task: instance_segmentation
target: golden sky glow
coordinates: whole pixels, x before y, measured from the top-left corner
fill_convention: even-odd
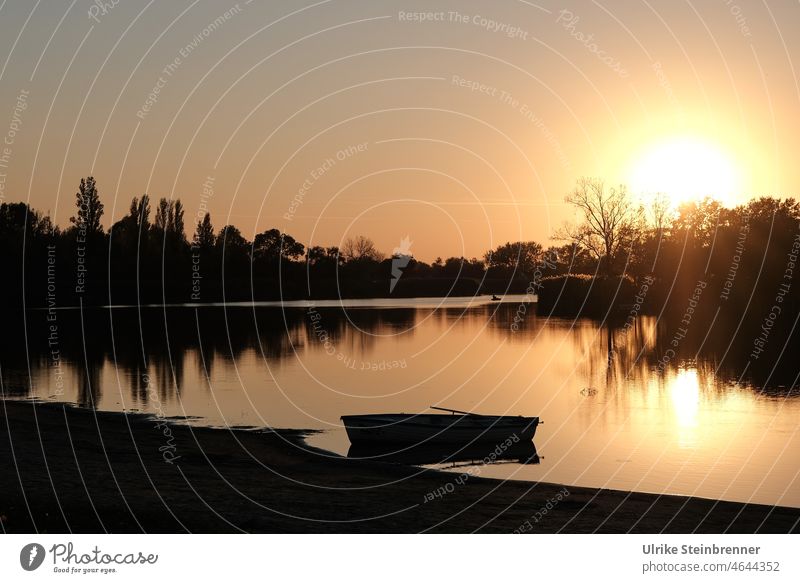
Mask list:
[[[579,176],[597,176],[613,184],[628,182],[631,190],[672,191],[679,201],[721,190],[724,202],[742,202],[754,195],[794,196],[800,182],[798,112],[800,92],[792,56],[800,54],[800,39],[792,27],[800,18],[800,5],[792,3],[747,4],[734,13],[726,2],[533,3],[529,2],[322,2],[318,3],[120,2],[104,13],[88,13],[93,3],[34,3],[10,0],[0,10],[0,137],[15,127],[0,179],[5,200],[28,200],[66,226],[79,177],[94,173],[106,206],[105,226],[124,215],[133,195],[182,197],[187,210],[187,225],[202,208],[203,185],[211,178],[213,196],[207,201],[216,228],[235,222],[248,238],[269,227],[280,227],[305,243],[335,245],[351,234],[367,234],[387,253],[407,234],[414,242],[413,253],[428,262],[438,255],[475,255],[509,240],[546,240],[573,212],[562,201]]]

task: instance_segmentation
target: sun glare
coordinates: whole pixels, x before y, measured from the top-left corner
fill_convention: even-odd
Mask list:
[[[697,138],[675,138],[655,144],[644,150],[633,162],[630,167],[628,183],[633,194],[646,196],[664,192],[675,205],[694,200],[700,200],[707,196],[714,198],[727,205],[734,204],[741,193],[742,185],[741,175],[730,156],[726,154],[723,148]]]

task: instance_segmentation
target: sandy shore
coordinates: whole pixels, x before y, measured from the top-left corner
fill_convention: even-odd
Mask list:
[[[372,462],[325,457],[303,446],[303,431],[234,431],[171,425],[148,417],[96,412],[55,405],[0,401],[0,519],[4,532],[469,532],[510,533],[520,529],[530,532],[759,532],[782,533],[799,531],[800,509],[572,487],[552,484],[494,480],[471,477],[456,484],[457,474]]]

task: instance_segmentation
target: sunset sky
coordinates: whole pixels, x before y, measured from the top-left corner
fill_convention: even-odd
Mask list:
[[[276,226],[306,244],[337,245],[347,236],[365,234],[387,254],[408,235],[413,255],[430,262],[437,256],[477,256],[506,240],[547,240],[554,230],[575,214],[562,200],[579,176],[597,176],[612,184],[625,183],[644,198],[661,189],[677,202],[709,194],[735,205],[754,195],[797,196],[800,183],[800,88],[794,61],[800,53],[798,2],[659,1],[603,2],[366,2],[239,2],[122,0],[103,9],[90,0],[57,3],[10,0],[0,3],[0,75],[0,196],[5,202],[26,201],[67,226],[79,178],[94,174],[106,207],[105,226],[125,215],[132,196],[181,197],[190,229],[206,203],[216,228],[235,223],[247,237]]]

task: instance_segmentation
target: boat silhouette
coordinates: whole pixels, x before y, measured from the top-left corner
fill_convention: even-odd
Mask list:
[[[484,415],[437,407],[430,408],[450,412],[450,415],[440,414],[416,414],[392,413],[342,416],[341,419],[352,445],[391,444],[457,444],[463,446],[480,443],[497,445],[509,440],[509,444],[532,440],[541,421],[538,417],[491,415]]]
[[[414,414],[396,413],[342,416],[342,420],[351,443],[348,458],[363,458],[415,465],[450,463],[495,463],[509,461],[520,463],[539,463],[539,458],[532,440],[541,421],[538,417],[486,415],[432,406],[434,410],[445,411],[451,414]]]

